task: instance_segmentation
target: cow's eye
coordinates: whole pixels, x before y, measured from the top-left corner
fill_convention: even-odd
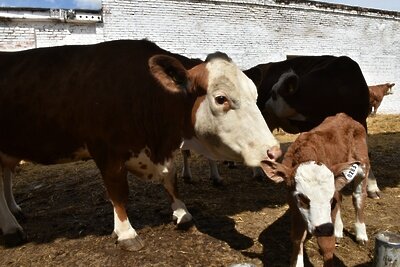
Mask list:
[[[222,105],[226,102],[228,101],[226,97],[221,95],[220,96],[216,96],[215,98],[215,102],[220,105]]]
[[[308,209],[310,208],[310,199],[306,196],[303,194],[299,193],[298,195],[297,193],[297,197],[298,203],[301,208]]]

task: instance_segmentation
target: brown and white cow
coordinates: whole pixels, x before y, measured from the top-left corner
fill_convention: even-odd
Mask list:
[[[376,115],[378,107],[380,106],[382,101],[383,101],[384,96],[391,94],[392,94],[392,87],[396,84],[392,83],[386,83],[384,84],[383,84],[368,86],[369,88],[370,112],[371,116]]]
[[[364,242],[368,241],[363,211],[366,199],[366,179],[370,166],[368,155],[366,130],[362,125],[344,113],[340,113],[335,116],[331,116],[325,119],[320,125],[308,132],[301,133],[285,154],[282,163],[278,163],[266,160],[262,165],[265,172],[275,182],[285,182],[288,192],[287,196],[292,219],[291,228],[291,233],[293,244],[293,252],[291,260],[291,266],[303,266],[303,245],[307,232],[316,236],[324,261],[324,266],[333,266],[333,257],[335,246],[335,237],[343,237],[343,225],[340,214],[341,195],[340,191],[347,183],[353,183],[353,202],[356,212],[355,229],[357,241]]]
[[[114,207],[114,231],[122,248],[129,250],[137,250],[143,248],[143,243],[130,223],[125,208],[128,198],[127,171],[131,172],[142,179],[162,182],[171,198],[174,219],[179,223],[190,221],[192,217],[178,195],[176,185],[176,174],[173,162],[173,152],[178,149],[183,138],[189,139],[196,137],[213,157],[245,162],[248,166],[258,166],[263,159],[279,154],[279,144],[270,132],[256,104],[257,92],[255,85],[225,54],[217,53],[211,55],[203,62],[186,58],[166,51],[146,40],[120,40],[91,45],[52,47],[0,54],[0,147],[2,164],[5,170],[4,181],[0,179],[0,228],[8,244],[18,243],[23,237],[23,230],[12,214],[20,211],[12,197],[10,171],[20,159],[46,164],[92,157],[101,173],[109,197]]]
[[[359,65],[349,57],[343,56],[339,57],[333,56],[301,56],[282,61],[260,64],[243,72],[256,84],[258,92],[257,104],[263,115],[271,131],[275,129],[280,128],[289,133],[298,133],[308,131],[320,124],[327,117],[342,112],[347,114],[360,123],[367,129],[367,119],[370,109],[369,90]],[[380,198],[380,192],[375,178],[371,170],[368,182],[368,195],[373,198]],[[217,182],[221,182],[215,163],[211,170],[211,175]],[[189,166],[184,166],[184,175],[190,176]],[[261,176],[260,172],[255,175]]]

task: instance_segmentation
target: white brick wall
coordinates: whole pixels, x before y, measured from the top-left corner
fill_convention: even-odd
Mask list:
[[[29,22],[19,25],[18,31],[14,30],[16,25],[0,21],[0,50],[12,49],[13,45],[17,48],[39,46],[59,45],[77,43],[90,43],[116,39],[135,39],[148,38],[165,49],[191,57],[198,57],[204,59],[207,54],[219,50],[228,53],[241,68],[248,68],[257,64],[286,59],[286,55],[348,55],[359,63],[364,74],[368,84],[395,82],[394,94],[385,98],[378,112],[400,114],[400,78],[400,13],[380,12],[364,9],[348,9],[333,5],[312,4],[305,1],[299,1],[295,4],[285,0],[135,0],[103,0],[103,24],[72,25],[67,23],[44,23],[30,27]]]

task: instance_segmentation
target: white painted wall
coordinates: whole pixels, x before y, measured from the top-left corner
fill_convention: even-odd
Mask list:
[[[9,50],[25,48],[80,43],[92,43],[116,39],[137,39],[146,38],[155,42],[165,49],[191,57],[198,57],[204,59],[207,54],[217,50],[225,52],[242,68],[248,68],[260,63],[283,60],[289,55],[347,55],[359,63],[369,85],[395,81],[394,94],[385,98],[377,113],[400,114],[400,84],[400,13],[390,12],[377,12],[373,10],[344,8],[338,5],[314,4],[302,0],[295,4],[280,0],[139,0],[103,0],[103,23],[79,24],[56,22],[32,22],[28,20],[21,22],[5,22],[0,19],[0,50]]]

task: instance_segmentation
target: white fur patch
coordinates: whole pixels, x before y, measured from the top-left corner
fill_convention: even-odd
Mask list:
[[[340,238],[344,237],[343,236],[343,221],[342,221],[340,209],[337,212],[334,225],[334,231],[335,237]]]
[[[136,231],[135,230],[131,225],[128,218],[122,222],[119,218],[114,208],[114,232],[117,234],[118,238],[119,241],[127,239],[132,239],[136,237],[137,235]]]
[[[141,152],[137,155],[133,154],[125,164],[126,168],[135,175],[146,180],[161,183],[173,168],[173,164],[172,159],[168,160],[162,164],[155,164],[150,160],[151,151],[146,147],[141,150]]]
[[[173,211],[173,218],[177,220],[177,224],[179,224],[191,221],[192,220],[192,216],[188,211],[184,203],[178,199],[176,199],[171,205],[171,207]]]
[[[335,189],[333,173],[323,164],[320,165],[312,161],[300,164],[296,171],[295,178],[296,186],[296,190],[295,194],[301,193],[309,198],[310,202],[310,208],[305,209],[299,206],[300,211],[307,224],[308,231],[312,233],[317,226],[327,223],[331,223],[331,200],[334,194]]]
[[[361,223],[357,222],[355,224],[356,240],[359,241],[368,241],[368,235],[367,237],[366,227],[365,223]]]

